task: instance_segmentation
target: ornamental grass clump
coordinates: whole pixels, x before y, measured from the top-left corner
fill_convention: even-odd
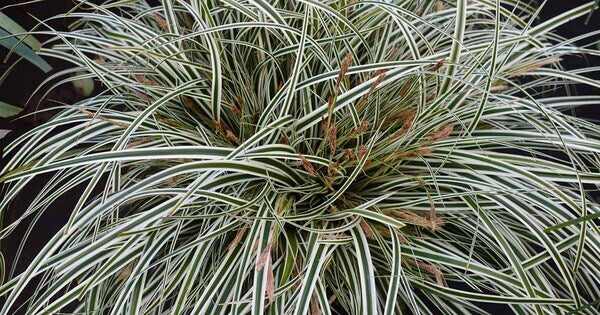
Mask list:
[[[21,273],[9,272],[0,289],[3,315],[24,309],[33,314],[51,314],[65,309],[88,314],[482,314],[486,303],[505,304],[518,314],[596,314],[600,293],[600,236],[597,222],[600,206],[590,195],[599,185],[600,126],[568,114],[575,107],[600,103],[600,96],[566,94],[579,84],[600,88],[600,82],[588,78],[594,67],[564,71],[560,60],[574,54],[599,55],[596,49],[575,45],[595,33],[567,40],[552,34],[554,28],[591,12],[593,1],[542,23],[535,22],[540,7],[524,1],[377,1],[263,1],[104,1],[103,5],[79,0],[76,10],[54,18],[72,21],[68,31],[53,30],[43,20],[35,34],[53,35],[39,54],[72,62],[72,68],[51,75],[38,89],[49,90],[71,80],[94,78],[105,90],[76,104],[65,104],[53,119],[21,136],[4,150],[12,156],[0,173],[5,192],[0,208],[7,212],[11,201],[41,174],[52,175],[22,215],[2,228],[4,238],[24,220],[31,220],[28,236],[59,196],[77,194],[69,218]],[[24,238],[18,254],[27,249],[30,236]],[[33,296],[23,296],[27,286],[35,287]]]

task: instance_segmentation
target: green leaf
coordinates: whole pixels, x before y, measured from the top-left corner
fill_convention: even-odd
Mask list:
[[[32,50],[38,52],[41,48],[41,44],[35,37],[31,35],[27,35],[28,32],[6,15],[0,11],[0,28],[4,29],[7,32],[14,35],[18,35],[17,38],[22,41],[29,46]]]
[[[29,47],[3,29],[0,29],[0,44],[10,50],[14,50],[16,54],[24,58],[45,72],[51,71],[52,67],[46,62],[36,53]]]
[[[5,118],[17,115],[18,114],[22,111],[22,108],[11,105],[0,101],[0,117]]]

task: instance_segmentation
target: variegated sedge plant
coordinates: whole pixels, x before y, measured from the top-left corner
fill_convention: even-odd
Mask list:
[[[559,62],[566,55],[599,54],[592,46],[577,46],[600,31],[567,40],[552,33],[554,28],[591,12],[593,1],[541,23],[535,21],[543,5],[513,0],[384,1],[250,0],[221,0],[105,1],[102,5],[80,0],[74,10],[58,17],[72,22],[68,31],[53,30],[42,20],[35,33],[55,36],[40,49],[42,56],[72,61],[73,67],[50,76],[38,89],[46,91],[72,80],[92,78],[105,86],[104,92],[76,104],[66,104],[55,118],[21,136],[4,150],[13,156],[1,171],[5,194],[0,205],[3,212],[10,211],[10,201],[42,173],[52,176],[19,219],[3,227],[3,238],[26,218],[32,220],[16,256],[26,249],[32,231],[59,196],[78,194],[69,218],[20,275],[9,269],[0,289],[2,315],[25,310],[30,314],[52,314],[68,306],[82,314],[484,314],[483,303],[505,304],[518,314],[597,314],[600,295],[600,236],[597,223],[600,207],[589,195],[599,184],[600,126],[568,114],[574,107],[600,104],[599,95],[551,94],[547,91],[570,91],[581,83],[598,88],[600,83],[588,78],[594,67],[565,72]],[[35,286],[35,294],[24,297],[25,286]]]

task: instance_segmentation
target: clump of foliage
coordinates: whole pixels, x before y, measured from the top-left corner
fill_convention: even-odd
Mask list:
[[[4,151],[13,156],[1,173],[6,195],[0,203],[1,211],[40,174],[52,175],[22,216],[2,229],[3,238],[25,219],[32,219],[27,234],[41,224],[38,220],[58,197],[80,191],[67,222],[20,275],[10,272],[0,289],[3,315],[20,308],[33,314],[57,312],[67,305],[87,314],[293,314],[438,314],[485,314],[480,302],[508,304],[518,314],[594,313],[600,296],[600,264],[599,204],[588,195],[599,185],[600,127],[567,113],[571,108],[600,103],[598,95],[552,96],[547,91],[565,91],[580,83],[599,88],[600,83],[585,76],[596,68],[563,71],[560,58],[573,54],[600,54],[596,49],[574,45],[587,36],[565,40],[550,32],[559,25],[590,12],[593,2],[536,25],[539,8],[521,1],[379,1],[287,1],[112,1],[100,5],[80,0],[78,8],[60,17],[73,20],[69,31],[56,31],[42,25],[36,33],[55,35],[40,51],[43,56],[69,60],[73,67],[50,76],[40,89],[49,89],[72,80],[95,78],[106,90],[77,104],[67,104],[53,119],[21,136]],[[35,294],[18,303],[26,286],[36,286]],[[26,237],[18,253],[27,248]]]

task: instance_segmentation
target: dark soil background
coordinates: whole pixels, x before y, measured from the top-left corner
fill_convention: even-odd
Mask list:
[[[51,110],[33,115],[23,116],[39,110],[49,109],[56,105],[56,101],[72,104],[81,98],[71,85],[60,86],[42,99],[40,94],[31,96],[33,92],[48,75],[27,62],[21,62],[11,73],[9,79],[0,86],[0,101],[23,107],[24,111],[20,116],[9,119],[0,118],[0,129],[13,130],[4,139],[0,140],[0,151],[15,138],[34,127],[46,121],[54,114]],[[78,195],[79,191],[73,191],[70,195],[61,197],[41,218],[29,239],[15,269],[16,275],[24,270],[49,238],[65,224]],[[43,20],[67,11],[74,6],[71,0],[51,0],[14,7],[2,8],[4,6],[25,2],[17,0],[0,0],[0,10],[12,18],[26,29],[30,29],[37,23],[33,17]],[[40,190],[48,177],[40,176],[21,194],[12,202],[4,216],[4,226],[10,224],[26,209],[36,192]],[[595,11],[587,25],[584,18],[574,20],[556,30],[560,36],[571,38],[594,31],[600,30],[600,11]],[[25,222],[6,239],[1,240],[0,249],[6,260],[7,272],[13,265],[14,257],[28,222]],[[548,0],[541,12],[540,23],[570,9],[588,2],[583,0]],[[589,66],[600,67],[600,57],[569,56],[561,62],[566,69],[573,69]],[[588,106],[577,109],[572,114],[596,121],[600,121],[600,103],[596,106]],[[552,93],[559,95],[572,94],[596,94],[600,92],[590,87],[582,86],[575,91],[558,90]],[[485,309],[493,314],[511,314],[510,308],[502,305],[482,305]],[[60,19],[49,21],[49,25],[57,29],[67,29],[69,20]],[[49,59],[45,59],[54,67],[53,73],[69,66],[66,62]],[[12,57],[5,63],[0,62],[0,75],[4,73],[16,58]],[[595,44],[600,40],[600,36],[580,42],[578,45]],[[587,75],[600,81],[600,70]],[[0,57],[3,61],[8,50],[0,47]],[[22,295],[29,295],[35,291],[32,286]],[[7,160],[7,156],[0,160],[0,168]],[[42,42],[48,38],[38,37]],[[3,193],[0,189],[0,199]]]

